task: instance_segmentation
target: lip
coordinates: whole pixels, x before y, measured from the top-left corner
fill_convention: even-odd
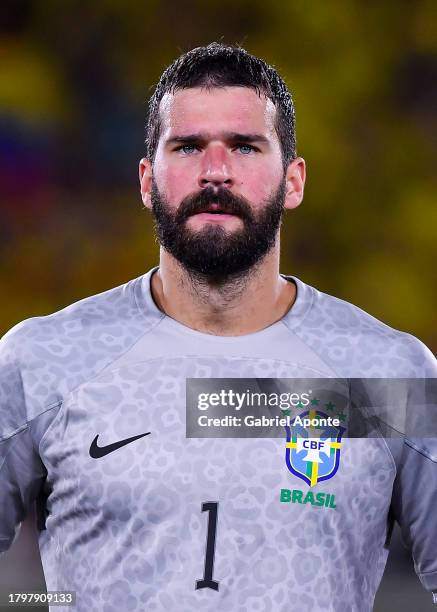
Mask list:
[[[232,214],[226,213],[221,213],[201,212],[192,216],[198,219],[205,221],[214,222],[222,222],[236,217],[237,216]]]

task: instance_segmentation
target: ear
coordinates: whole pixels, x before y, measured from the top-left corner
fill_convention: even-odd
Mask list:
[[[140,190],[143,203],[145,207],[150,209],[152,205],[151,204],[152,174],[152,165],[150,161],[146,158],[142,158],[139,163],[139,170]]]
[[[286,172],[286,193],[284,205],[285,209],[293,209],[298,207],[303,200],[305,179],[306,177],[306,168],[305,161],[302,157],[297,157],[289,163]]]

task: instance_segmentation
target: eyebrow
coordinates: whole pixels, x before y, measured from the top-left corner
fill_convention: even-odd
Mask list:
[[[234,132],[226,132],[219,134],[219,137],[227,142],[232,143],[242,142],[250,143],[269,144],[269,139],[261,134],[246,134]],[[198,133],[194,134],[182,135],[170,138],[166,141],[166,145],[171,145],[181,143],[185,144],[204,143],[211,138],[211,135],[207,133]]]

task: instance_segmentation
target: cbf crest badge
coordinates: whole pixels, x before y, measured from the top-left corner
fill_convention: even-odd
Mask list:
[[[286,464],[290,472],[302,479],[311,487],[322,481],[328,480],[334,476],[339,468],[341,449],[341,439],[346,427],[330,425],[326,426],[322,424],[328,420],[328,415],[318,410],[310,410],[300,414],[300,422],[309,421],[313,424],[306,428],[300,424],[286,427],[287,438],[286,443]]]

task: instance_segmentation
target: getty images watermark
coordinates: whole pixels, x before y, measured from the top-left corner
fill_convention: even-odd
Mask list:
[[[437,437],[437,379],[397,379],[277,378],[229,379],[219,378],[187,378],[186,391],[186,434],[188,438],[217,438],[284,437],[284,431],[296,430],[298,434],[316,438],[326,436],[336,428],[345,437]]]
[[[198,394],[197,405],[198,411],[207,411],[212,407],[230,408],[238,412],[243,409],[254,408],[278,408],[283,412],[282,416],[278,415],[268,416],[264,414],[256,415],[252,413],[241,416],[227,414],[221,417],[216,417],[201,413],[197,418],[198,427],[254,427],[293,426],[300,425],[304,427],[319,426],[340,426],[340,419],[329,416],[325,418],[313,416],[302,416],[298,414],[291,416],[290,409],[295,408],[302,410],[311,405],[312,389],[305,393],[287,392],[278,393],[273,391],[269,393],[249,390],[239,392],[232,389],[222,389],[217,392],[206,392]]]

